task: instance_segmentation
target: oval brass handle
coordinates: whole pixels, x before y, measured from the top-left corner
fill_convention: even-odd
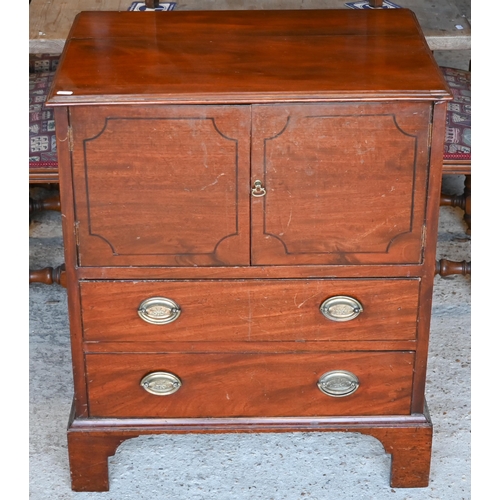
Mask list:
[[[180,316],[181,312],[179,305],[169,298],[161,297],[153,297],[143,301],[139,306],[138,311],[138,315],[145,321],[152,324],[167,324],[173,322]]]
[[[344,397],[352,394],[359,388],[359,381],[355,374],[348,371],[340,370],[335,370],[324,374],[320,378],[317,383],[318,388],[325,394],[332,397]]]
[[[148,392],[154,395],[163,396],[170,395],[178,391],[182,385],[181,380],[174,374],[167,372],[153,372],[148,374],[141,380],[140,385]]]
[[[359,301],[349,296],[335,296],[325,300],[320,307],[321,312],[328,320],[342,322],[353,320],[363,312],[363,307]]]
[[[262,197],[266,195],[266,189],[262,186],[262,182],[259,180],[255,180],[254,185],[251,192],[253,197]]]

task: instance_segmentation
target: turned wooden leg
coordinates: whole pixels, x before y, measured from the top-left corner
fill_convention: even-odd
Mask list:
[[[471,274],[471,261],[453,261],[442,259],[436,262],[435,275],[439,275],[442,277],[459,274],[465,276]]]
[[[456,207],[460,208],[465,211],[466,203],[466,198],[464,193],[459,195],[455,194],[451,195],[441,193],[440,202],[440,206],[447,206]]]
[[[459,195],[447,195],[441,192],[440,202],[440,206],[445,206],[458,207],[464,211],[464,220],[468,227],[466,231],[467,234],[471,234],[471,175],[465,175],[464,188],[464,192]]]
[[[429,425],[415,428],[372,428],[367,433],[380,440],[384,446],[386,452],[392,455],[391,470],[391,486],[397,488],[424,487],[428,486],[429,480],[431,458],[432,440],[432,426],[429,422]]]
[[[29,198],[29,211],[30,215],[35,212],[39,211],[50,210],[57,211],[61,211],[61,206],[60,199],[59,195],[57,195],[52,197],[43,199],[36,200],[32,198]]]
[[[109,481],[108,458],[114,455],[119,445],[127,439],[138,436],[133,434],[124,435],[100,432],[76,432],[68,431],[68,448],[72,487],[73,491],[97,491],[101,492],[109,490]]]
[[[29,283],[41,283],[49,285],[56,283],[66,288],[66,279],[65,264],[62,265],[55,268],[47,267],[42,269],[34,270],[29,269]]]
[[[29,223],[31,224],[32,220],[31,217],[33,213],[46,210],[61,211],[60,195],[56,195],[48,198],[36,200],[30,197],[29,200]]]

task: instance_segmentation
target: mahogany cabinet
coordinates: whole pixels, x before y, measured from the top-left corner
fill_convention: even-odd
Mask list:
[[[74,491],[101,491],[109,489],[107,459],[122,441],[139,435],[169,432],[241,432],[344,431],[367,433],[379,439],[392,456],[392,487],[420,487],[428,484],[432,431],[424,397],[439,201],[445,106],[450,94],[412,13],[405,9],[370,11],[330,10],[137,13],[83,12],[75,20],[48,100],[56,116],[75,395],[67,439]]]

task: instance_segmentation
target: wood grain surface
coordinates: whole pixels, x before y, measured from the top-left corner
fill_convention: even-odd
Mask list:
[[[249,177],[250,107],[195,106],[147,107],[81,107],[71,110],[74,149],[73,162],[77,224],[79,235],[79,262],[81,266],[154,265],[195,266],[249,264]]]
[[[409,415],[410,407],[414,352],[360,352],[326,353],[251,354],[227,353],[180,354],[86,354],[89,415],[93,417],[208,417],[358,415]],[[318,379],[324,374],[333,370],[346,370],[356,375],[360,384],[357,391],[347,397],[330,397],[317,388]],[[183,386],[174,394],[163,396],[152,395],[139,385],[143,377],[157,371],[169,372],[180,378]]]
[[[424,222],[427,193],[431,107],[421,103],[334,103],[330,104],[252,106],[252,177],[263,181],[268,194],[252,201],[252,263],[259,265],[310,264],[374,264],[419,263],[422,257],[423,237],[421,228]]]
[[[382,98],[391,100],[405,98],[433,99],[448,96],[448,88],[423,38],[414,14],[408,9],[393,9],[386,11],[348,10],[310,10],[306,16],[301,10],[271,11],[204,11],[137,14],[133,12],[84,12],[77,16],[64,51],[60,67],[47,103],[57,105],[69,105],[81,103],[125,101],[139,103],[163,101],[178,102],[271,102],[297,100],[309,101]]]
[[[105,490],[108,485],[106,460],[123,439],[148,432],[199,432],[250,431],[256,418],[264,430],[283,429],[360,430],[380,438],[393,457],[393,486],[424,486],[428,480],[432,427],[425,413],[425,382],[436,243],[446,102],[451,96],[413,14],[407,9],[381,10],[245,11],[149,13],[86,12],[78,16],[63,54],[48,104],[55,106],[61,179],[61,196],[75,388],[75,418],[68,433],[74,490]],[[150,325],[136,314],[142,300],[163,295],[180,305],[180,318],[167,325]],[[340,324],[326,320],[319,311],[320,303],[334,295],[349,295],[360,301],[364,310],[356,320]],[[331,370],[347,370],[359,377],[360,387],[348,397],[329,397],[317,388],[318,379]],[[179,376],[183,387],[169,396],[152,395],[139,385],[144,376],[161,370]],[[345,427],[321,423],[320,418],[345,418]],[[265,197],[251,196],[258,180],[265,187]],[[95,460],[85,448],[86,444],[96,449]]]
[[[376,341],[413,340],[416,336],[419,280],[287,280],[119,282],[80,282],[84,339],[88,342],[130,342],[129,349],[135,350],[134,342],[164,342],[168,350],[168,342],[206,342],[205,349],[211,350],[210,343],[223,341],[232,342],[329,341]],[[157,296],[170,298],[180,306],[181,314],[174,322],[162,325],[150,324],[139,317],[137,310],[142,301]],[[321,303],[328,298],[341,295],[353,297],[362,304],[363,312],[352,321],[340,322],[328,320],[320,311]]]
[[[61,53],[76,15],[83,11],[127,11],[133,0],[31,0],[29,7],[29,45],[30,53]],[[398,4],[415,12],[431,50],[465,50],[471,48],[471,30],[469,21],[463,17],[463,13],[449,0],[399,0]],[[344,0],[288,0],[277,4],[275,0],[245,0],[245,2],[230,0],[185,0],[181,3],[176,2],[175,11],[210,10],[270,10],[278,8],[283,9],[347,9]]]

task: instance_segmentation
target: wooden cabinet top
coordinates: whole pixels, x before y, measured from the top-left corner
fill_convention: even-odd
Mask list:
[[[191,11],[138,13],[130,12],[82,12],[75,20],[65,47],[59,69],[47,104],[62,105],[112,103],[227,103],[310,102],[344,100],[440,99],[449,97],[449,90],[430,51],[414,14],[405,8],[384,10],[291,10],[269,11]]]

